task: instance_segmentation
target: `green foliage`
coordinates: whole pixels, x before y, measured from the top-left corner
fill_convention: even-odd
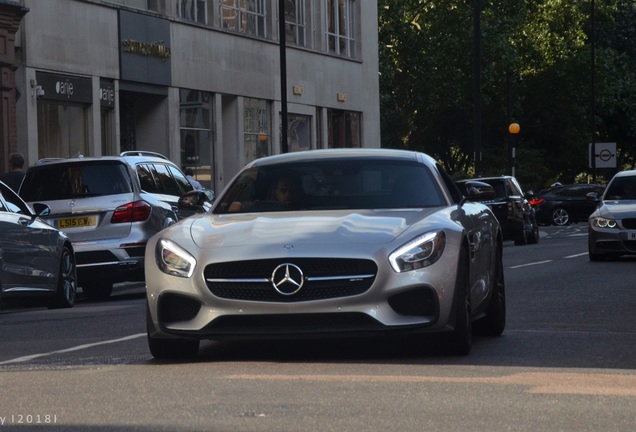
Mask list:
[[[510,173],[508,124],[514,119],[521,125],[521,133],[514,137],[517,149],[516,174],[524,186],[540,187],[553,178],[568,183],[592,173],[588,165],[588,146],[590,142],[617,142],[620,169],[636,166],[636,10],[634,0],[596,0],[593,24],[590,0],[481,0],[481,132],[484,175]],[[437,158],[452,173],[468,174],[474,172],[473,77],[473,7],[476,0],[379,0],[379,18],[382,146],[422,150]],[[599,178],[611,176],[614,171],[597,170]],[[592,80],[592,52],[595,60],[595,72]]]

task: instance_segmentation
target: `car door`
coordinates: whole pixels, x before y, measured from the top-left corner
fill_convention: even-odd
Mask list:
[[[56,267],[57,263],[54,248],[57,237],[57,231],[50,226],[35,218],[30,208],[9,188],[0,182],[0,192],[2,196],[2,209],[0,213],[0,236],[2,260],[2,285],[4,290],[18,289],[22,287],[49,289],[54,288],[55,276],[58,271]]]
[[[22,280],[21,276],[24,272],[26,256],[24,249],[20,247],[20,243],[23,236],[24,228],[19,222],[20,216],[10,211],[4,199],[0,197],[0,285],[3,291],[12,289],[18,287]]]

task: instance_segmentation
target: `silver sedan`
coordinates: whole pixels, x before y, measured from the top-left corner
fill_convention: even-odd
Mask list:
[[[465,355],[471,351],[473,320],[489,335],[502,334],[506,318],[501,229],[490,209],[461,195],[451,179],[436,161],[423,153],[380,149],[337,149],[300,152],[262,158],[247,165],[223,191],[208,214],[190,217],[156,234],[146,248],[147,330],[150,352],[157,358],[193,357],[197,354],[200,340],[246,340],[283,338],[348,337],[407,332],[422,343],[421,333],[443,333],[445,347],[454,354]]]
[[[77,288],[76,264],[73,246],[65,234],[40,219],[50,213],[50,207],[40,203],[34,204],[35,213],[16,193],[0,181],[0,306],[4,300],[19,298],[43,298],[49,308],[70,308],[75,304]]]
[[[623,255],[636,255],[636,170],[626,170],[618,173],[611,179],[598,203],[596,210],[591,214],[588,220],[588,237],[589,259],[594,262],[609,258],[613,258]],[[587,195],[595,199],[596,195]]]

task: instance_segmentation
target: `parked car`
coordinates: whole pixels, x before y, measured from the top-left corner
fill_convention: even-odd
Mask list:
[[[541,224],[562,226],[577,222],[586,221],[596,207],[596,203],[586,197],[589,193],[593,192],[601,196],[605,188],[603,186],[595,184],[572,184],[570,185],[561,185],[549,188],[538,193],[529,200],[531,205],[535,208],[537,221]]]
[[[85,295],[92,299],[104,299],[110,295],[114,283],[129,281],[144,281],[144,255],[146,243],[151,236],[182,218],[198,211],[204,211],[211,206],[205,191],[195,191],[179,168],[173,163],[161,156],[139,152],[133,152],[111,157],[81,157],[65,159],[45,159],[28,168],[19,193],[28,204],[43,203],[50,207],[50,214],[43,216],[44,220],[67,234],[73,243],[77,259],[78,283]],[[179,198],[189,198],[183,208],[178,212]]]
[[[75,303],[77,288],[77,277],[74,250],[70,240],[64,233],[42,221],[39,217],[45,217],[50,210],[45,204],[34,204],[34,211],[10,188],[0,181],[0,307],[4,299],[33,297],[44,298],[49,308],[71,308]]]
[[[608,184],[602,196],[593,191],[588,197],[591,201],[597,203],[599,207],[588,217],[588,251],[590,261],[598,261],[618,257],[622,255],[636,255],[636,170],[630,170],[617,173]]]
[[[479,195],[475,198],[490,207],[501,224],[504,240],[513,240],[515,245],[537,244],[539,240],[539,230],[534,208],[530,204],[515,177],[509,176],[500,176],[496,177],[481,177],[474,179],[461,180],[456,183],[466,196],[468,187],[473,186],[475,181],[491,185],[494,189],[494,197]]]
[[[262,158],[247,165],[218,197],[211,212],[189,217],[153,236],[146,247],[147,335],[151,354],[158,358],[195,357],[201,340],[333,337],[395,333],[444,333],[449,352],[466,355],[471,349],[472,321],[479,318],[483,332],[499,336],[505,328],[505,292],[502,259],[503,240],[498,221],[488,206],[464,200],[454,183],[435,160],[421,153],[384,149],[335,149],[298,152]],[[414,345],[425,341],[414,339]]]

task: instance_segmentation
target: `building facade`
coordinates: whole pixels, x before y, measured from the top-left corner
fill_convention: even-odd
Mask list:
[[[380,147],[377,1],[367,0],[281,0],[210,0],[22,0],[29,13],[23,16],[15,43],[16,60],[15,87],[22,96],[16,102],[17,150],[24,154],[29,165],[44,157],[115,155],[128,150],[160,152],[182,166],[193,169],[196,178],[205,186],[219,191],[245,163],[262,156],[289,151],[341,147]],[[284,46],[279,39],[279,9],[284,10]],[[282,140],[282,114],[287,114],[287,140]]]

